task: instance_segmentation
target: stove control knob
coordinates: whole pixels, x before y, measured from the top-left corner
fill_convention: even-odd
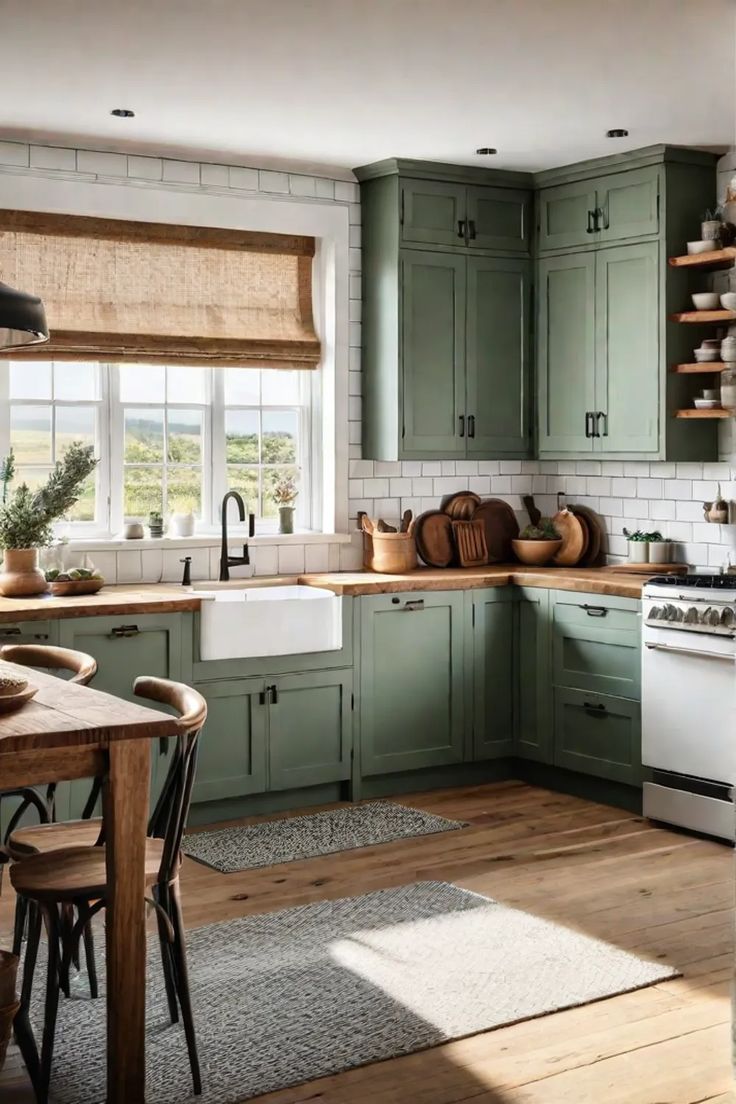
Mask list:
[[[688,624],[697,624],[701,619],[700,611],[695,607],[689,607],[684,616],[684,622]]]
[[[650,608],[648,615],[648,620],[658,620],[663,619],[664,612],[664,608],[660,606],[654,605]]]
[[[703,616],[703,621],[704,623],[714,627],[719,625],[721,620],[719,610],[716,608],[709,607],[705,612]]]
[[[677,613],[677,609],[674,605],[667,603],[664,608],[662,612],[662,618],[667,621],[675,621]]]
[[[720,624],[726,627],[733,627],[735,618],[734,613],[734,609],[731,607],[725,607],[720,614]]]

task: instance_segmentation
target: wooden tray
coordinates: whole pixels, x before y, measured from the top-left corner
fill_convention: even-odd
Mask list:
[[[21,708],[38,693],[38,688],[29,684],[25,689],[15,694],[11,695],[0,696],[0,714],[6,714],[17,710]]]
[[[482,521],[484,526],[488,556],[487,563],[507,563],[514,559],[511,541],[519,536],[519,527],[514,510],[503,499],[484,499],[477,508],[473,516],[473,521]]]
[[[663,564],[641,563],[619,563],[606,566],[608,570],[620,573],[654,576],[654,575],[685,574],[689,571],[688,564],[680,563],[667,563]]]
[[[49,583],[49,588],[52,594],[60,596],[87,595],[97,593],[105,584],[105,579],[81,579]]]
[[[488,554],[485,531],[485,526],[482,520],[464,520],[456,521],[452,520],[452,526],[453,536],[456,549],[458,562],[461,567],[484,566],[488,561]]]
[[[471,491],[459,491],[443,497],[440,504],[440,510],[455,520],[471,520],[481,502],[481,497]]]
[[[593,566],[598,564],[603,542],[603,527],[602,522],[596,513],[588,507],[573,504],[568,507],[576,516],[585,521],[588,530],[589,540],[587,548],[579,562],[579,566]]]
[[[553,563],[557,566],[576,566],[585,552],[588,541],[585,523],[568,508],[559,511],[552,519],[553,525],[562,538],[562,545],[553,558]]]
[[[455,551],[452,533],[452,522],[449,516],[440,510],[430,510],[419,516],[416,520],[414,528],[414,536],[418,553],[421,558],[427,566],[437,568],[445,568],[451,566],[455,558]]]

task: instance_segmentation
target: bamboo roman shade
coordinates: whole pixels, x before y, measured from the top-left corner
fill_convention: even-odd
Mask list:
[[[39,296],[45,304],[51,342],[9,354],[15,359],[104,360],[309,369],[320,363],[320,347],[312,318],[312,261],[315,245],[312,237],[0,210],[0,280]]]

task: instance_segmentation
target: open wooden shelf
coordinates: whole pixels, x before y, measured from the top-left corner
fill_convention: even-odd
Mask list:
[[[669,265],[675,267],[715,268],[720,267],[729,267],[736,262],[736,247],[731,246],[706,253],[673,257],[669,258]]]
[[[724,362],[718,361],[711,361],[707,362],[696,362],[676,364],[672,366],[672,372],[676,374],[694,374],[719,373],[726,370],[727,366]]]
[[[677,313],[670,315],[670,320],[675,322],[704,324],[711,323],[718,323],[736,320],[736,311],[732,311],[720,309],[719,310],[699,311],[690,311]]]
[[[730,411],[721,408],[713,409],[703,409],[689,408],[683,409],[677,411],[675,417],[680,418],[705,419],[721,419],[733,416]]]

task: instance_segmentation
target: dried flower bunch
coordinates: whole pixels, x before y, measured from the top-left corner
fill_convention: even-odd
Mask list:
[[[16,465],[12,449],[0,464],[0,482],[2,486],[2,500],[0,504],[0,547],[7,549],[41,548],[50,544],[53,537],[53,524],[67,512],[79,498],[84,484],[94,470],[97,463],[93,447],[74,442],[69,447],[44,484],[33,492],[24,481],[9,493],[9,487],[15,477]]]
[[[284,476],[277,481],[273,486],[272,495],[275,502],[280,506],[285,506],[292,505],[298,495],[298,487],[296,477]]]

